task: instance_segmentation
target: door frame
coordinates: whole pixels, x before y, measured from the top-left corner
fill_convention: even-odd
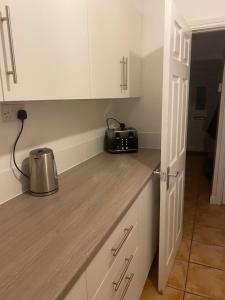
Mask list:
[[[204,19],[196,20],[189,22],[189,26],[191,27],[192,31],[192,33],[199,33],[203,32],[216,31],[225,30],[225,17],[217,17],[219,18],[208,19]]]
[[[225,138],[223,132],[224,132],[225,124],[225,63],[224,65],[224,69],[222,87],[221,98],[219,111],[218,130],[217,132],[216,151],[214,167],[213,182],[212,189],[212,193],[210,197],[210,203],[213,204],[222,205],[220,204],[225,204],[224,189],[224,178],[225,172],[224,167],[225,145]]]

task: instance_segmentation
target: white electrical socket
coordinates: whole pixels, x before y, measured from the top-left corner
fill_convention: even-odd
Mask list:
[[[3,122],[9,122],[17,120],[17,114],[18,110],[24,109],[24,104],[20,103],[12,104],[8,104],[3,103],[1,106],[2,118]]]

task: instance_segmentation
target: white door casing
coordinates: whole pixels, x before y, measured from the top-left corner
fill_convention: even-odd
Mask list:
[[[186,143],[187,121],[190,66],[191,36],[191,31],[187,26],[185,22],[179,14],[172,0],[165,0],[165,21],[163,71],[163,89],[162,112],[162,127],[161,150],[161,178],[160,191],[161,195],[160,212],[160,232],[159,255],[159,291],[162,292],[165,288],[169,274],[173,265],[177,250],[180,244],[182,236],[183,207],[185,171],[186,151]],[[172,176],[168,176],[168,174],[177,175],[176,177]]]
[[[219,205],[221,204],[225,204],[225,191],[224,184],[225,170],[224,166],[225,158],[225,138],[224,134],[225,126],[225,64],[224,66],[222,88],[222,90],[220,104],[219,114],[218,131],[217,133],[216,152],[214,170],[213,179],[212,194],[210,198],[210,203]]]

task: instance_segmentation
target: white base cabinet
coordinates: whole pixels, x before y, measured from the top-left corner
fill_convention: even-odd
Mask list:
[[[153,177],[144,188],[132,206],[92,261],[84,273],[82,279],[78,282],[65,299],[66,300],[78,299],[81,300],[85,299],[92,300],[138,300],[141,294],[158,246],[159,225],[159,178]],[[74,297],[76,289],[83,295],[79,298]],[[80,285],[86,279],[86,284]]]

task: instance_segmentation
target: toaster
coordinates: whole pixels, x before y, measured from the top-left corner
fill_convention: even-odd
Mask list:
[[[121,126],[117,128],[108,128],[105,133],[105,137],[104,142],[105,151],[112,153],[118,153],[137,152],[138,150],[138,135],[137,130],[131,127],[126,128],[126,127]]]

